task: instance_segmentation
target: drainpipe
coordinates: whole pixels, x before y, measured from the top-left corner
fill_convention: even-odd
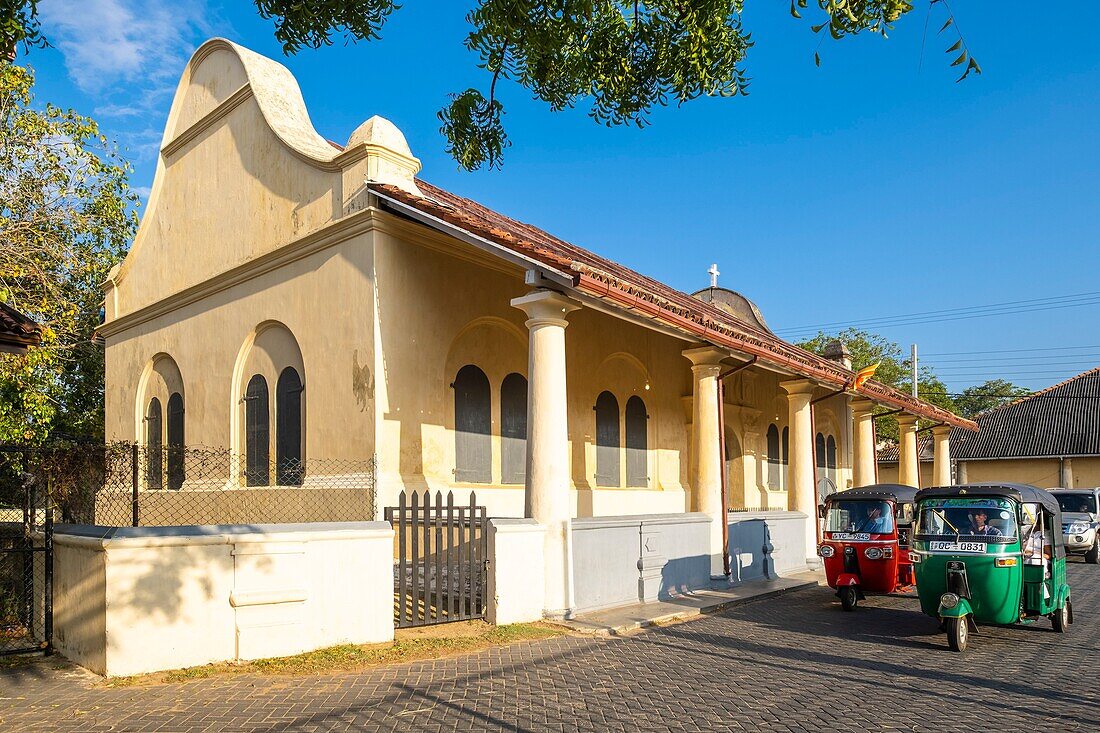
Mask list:
[[[746,363],[720,373],[717,380],[717,395],[718,407],[720,459],[722,463],[720,474],[721,478],[722,524],[724,572],[727,579],[731,576],[731,568],[729,548],[728,503],[728,472],[726,464],[726,449],[724,415],[724,379],[753,365],[758,361],[758,356],[753,356],[751,360]]]

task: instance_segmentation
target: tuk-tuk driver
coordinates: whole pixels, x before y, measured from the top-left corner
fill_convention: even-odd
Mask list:
[[[877,534],[882,534],[888,532],[888,522],[882,511],[882,504],[868,503],[866,507],[866,515],[859,528],[860,531]]]
[[[1002,536],[1002,532],[996,527],[988,524],[988,509],[978,507],[974,509],[971,515],[971,530],[970,534],[976,535],[993,536]]]

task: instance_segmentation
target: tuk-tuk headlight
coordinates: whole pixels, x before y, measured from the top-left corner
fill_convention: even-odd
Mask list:
[[[835,548],[832,546],[827,544],[823,544],[818,547],[818,555],[824,558],[830,558],[834,556],[835,552]]]
[[[957,606],[960,600],[959,596],[953,593],[944,593],[941,597],[940,602],[943,607],[947,609],[951,609]]]
[[[909,553],[909,559],[912,564],[918,564],[923,561],[920,552],[910,550]]]
[[[877,560],[883,558],[883,552],[881,548],[875,547],[869,547],[865,549],[864,554],[867,559],[873,560]]]

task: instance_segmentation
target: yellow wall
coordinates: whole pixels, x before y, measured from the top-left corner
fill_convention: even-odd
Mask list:
[[[879,480],[880,483],[898,483],[899,479],[899,473],[898,464],[894,463],[888,464],[884,464],[880,463],[878,468]],[[933,486],[933,462],[922,461],[920,467],[920,484],[921,488]]]

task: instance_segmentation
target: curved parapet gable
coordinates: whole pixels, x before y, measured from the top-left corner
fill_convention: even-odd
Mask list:
[[[313,128],[298,83],[286,67],[229,41],[215,38],[200,46],[185,67],[168,115],[151,194],[129,254],[105,284],[107,309],[104,333],[112,332],[111,321],[208,282],[251,261],[329,227],[338,220],[362,208],[367,182],[384,182],[419,196],[414,177],[420,167],[399,129],[381,117],[371,117],[354,132],[346,147],[328,141]]]

